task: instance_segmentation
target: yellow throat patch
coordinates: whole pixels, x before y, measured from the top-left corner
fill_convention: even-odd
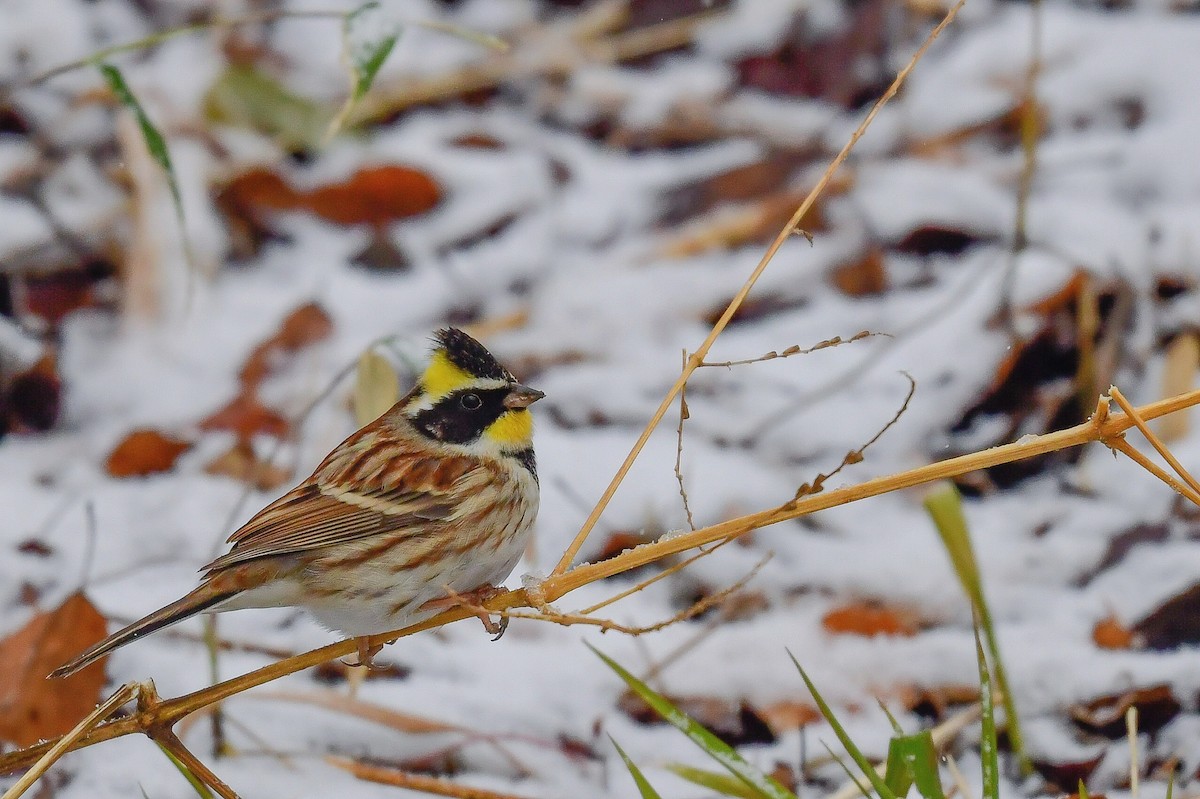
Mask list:
[[[514,445],[527,446],[531,441],[533,426],[532,414],[527,409],[516,409],[504,413],[485,429],[483,436],[502,446],[507,445]]]
[[[438,351],[433,354],[430,363],[421,379],[421,384],[424,390],[424,396],[435,402],[450,393],[471,383],[475,378],[467,372],[451,362],[444,352]]]

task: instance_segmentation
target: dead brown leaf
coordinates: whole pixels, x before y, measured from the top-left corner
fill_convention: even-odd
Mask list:
[[[205,466],[205,472],[212,475],[226,476],[251,485],[261,491],[270,491],[282,485],[291,478],[291,473],[284,468],[258,458],[250,441],[240,437],[232,447]]]
[[[82,593],[75,593],[53,611],[38,614],[22,628],[0,642],[0,735],[0,739],[24,747],[46,738],[64,734],[96,707],[106,680],[104,668],[91,667],[65,679],[47,680],[46,675],[83,649],[103,639],[107,633],[107,622]]]
[[[1129,649],[1133,647],[1136,637],[1132,631],[1121,623],[1116,617],[1110,614],[1096,623],[1093,628],[1092,637],[1095,644],[1099,647],[1105,649]]]
[[[1085,703],[1075,704],[1069,708],[1070,715],[1075,724],[1083,729],[1116,740],[1126,736],[1125,716],[1130,707],[1138,707],[1138,731],[1152,734],[1164,726],[1178,715],[1183,706],[1174,695],[1170,684],[1157,684],[1150,686],[1131,690],[1121,693],[1102,696]]]
[[[919,631],[919,620],[914,612],[909,609],[888,606],[878,602],[865,601],[855,601],[830,610],[822,617],[822,625],[826,631],[832,634],[851,634],[870,637],[878,635],[888,635],[910,637]]]
[[[887,289],[887,273],[884,262],[884,254],[881,248],[876,246],[871,248],[859,259],[840,265],[833,270],[831,278],[835,286],[845,294],[855,297],[880,295]]]
[[[234,432],[239,438],[247,440],[260,433],[282,438],[288,434],[290,427],[288,420],[277,412],[263,405],[253,394],[243,393],[222,408],[200,422],[199,428],[207,431],[216,430],[226,430]]]
[[[317,303],[307,303],[293,310],[281,323],[277,331],[257,346],[247,358],[238,376],[245,390],[254,389],[268,376],[282,358],[327,338],[333,331],[333,322],[327,312]]]
[[[110,452],[104,467],[110,476],[120,477],[143,476],[167,471],[171,469],[180,455],[187,451],[193,446],[191,442],[170,436],[156,430],[143,428],[132,431]]]
[[[307,193],[305,205],[309,210],[327,220],[342,225],[366,224],[377,227],[408,217],[427,212],[441,201],[441,188],[426,173],[409,167],[393,165],[360,169],[345,182],[323,186]]]

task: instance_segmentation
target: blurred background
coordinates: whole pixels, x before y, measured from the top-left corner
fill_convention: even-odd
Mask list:
[[[92,641],[188,591],[233,528],[308,474],[328,451],[416,379],[436,327],[461,325],[547,398],[534,407],[543,504],[533,543],[508,585],[552,569],[673,382],[788,219],[949,6],[939,0],[661,0],[336,3],[120,0],[0,0],[0,675],[0,752],[66,732],[116,685],[152,677],[163,697],[176,696],[336,639],[300,610],[243,611],[221,617],[213,663],[198,619],[128,647],[72,682],[45,683],[41,675]],[[673,405],[580,553],[596,561],[662,535],[777,506],[824,474],[833,488],[1084,422],[1111,383],[1138,405],[1195,388],[1199,357],[1200,23],[1195,2],[966,2],[782,247],[687,386],[686,414]],[[911,732],[948,719],[979,697],[971,607],[918,489],[852,504],[755,531],[594,614],[629,626],[655,626],[710,598],[704,612],[637,637],[521,619],[495,644],[472,621],[402,639],[363,682],[337,663],[291,676],[180,725],[181,739],[244,796],[417,795],[358,777],[348,763],[437,777],[500,797],[622,797],[637,790],[607,736],[616,738],[666,798],[716,795],[663,767],[712,762],[650,711],[582,643],[594,643],[794,791],[832,795],[846,777],[820,744],[836,742],[784,650],[800,660],[864,752],[882,758],[892,730],[875,697]],[[1199,750],[1200,524],[1195,507],[1126,459],[1094,444],[967,474],[957,480],[1034,774],[1005,759],[1004,793],[1127,792],[1132,774],[1123,711],[1141,707],[1140,790],[1195,792]],[[150,741],[130,736],[68,755],[39,782],[42,797],[188,796],[194,791]],[[564,612],[596,605],[681,562],[673,559],[586,586],[557,603]],[[1200,440],[1185,412],[1154,427],[1185,465],[1196,462]],[[974,792],[980,787],[977,727],[947,744]],[[863,331],[877,334],[809,353],[798,351]]]

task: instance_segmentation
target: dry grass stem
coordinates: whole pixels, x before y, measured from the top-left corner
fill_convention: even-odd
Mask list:
[[[1139,799],[1139,775],[1140,771],[1139,762],[1138,733],[1138,713],[1136,705],[1131,705],[1125,713],[1126,729],[1129,748],[1129,765],[1130,793],[1133,799]]]
[[[684,371],[669,390],[594,508],[552,572],[552,576],[561,576],[575,559],[580,549],[655,429],[696,368],[702,363],[717,338],[729,323],[775,255],[813,205],[878,113],[895,94],[929,47],[955,17],[966,0],[958,0],[875,104],[766,251],[762,258],[712,328],[702,344],[688,358]]]
[[[334,766],[350,773],[360,779],[387,785],[404,788],[429,794],[451,797],[455,799],[527,799],[517,795],[464,786],[443,779],[414,774],[387,767],[364,764],[348,758],[333,756],[326,756],[325,761]]]
[[[1130,404],[1117,387],[1110,385],[1109,394],[1154,448],[1190,488],[1191,492],[1179,491],[1200,505],[1200,484],[1177,459],[1161,439],[1155,434],[1141,417],[1136,409]]]
[[[1002,464],[1096,441],[1112,446],[1135,423],[1129,414],[1109,415],[1109,398],[1101,397],[1092,419],[1073,427],[1040,436],[1027,436],[1016,442],[837,489],[792,500],[781,505],[685,533],[671,535],[627,551],[607,561],[579,565],[564,574],[554,575],[526,588],[499,594],[482,605],[491,613],[552,602],[582,586],[705,545],[736,538],[754,530],[847,503],[964,474]],[[157,727],[168,726],[199,709],[281,677],[357,652],[356,640],[344,640],[283,660],[187,695],[163,701],[136,714],[94,727],[66,747],[74,749],[135,733],[146,733]],[[472,610],[456,607],[411,627],[370,637],[371,644],[380,644],[475,615]],[[1136,408],[1139,419],[1149,420],[1200,404],[1200,389],[1181,395]],[[62,740],[46,742],[0,755],[0,775],[30,766]]]

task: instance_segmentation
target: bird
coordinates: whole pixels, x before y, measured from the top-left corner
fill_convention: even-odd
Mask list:
[[[460,329],[448,327],[435,332],[429,363],[414,387],[391,408],[339,444],[303,482],[264,508],[229,536],[230,550],[203,567],[199,586],[186,595],[105,638],[49,674],[51,678],[70,676],[121,646],[204,611],[219,612],[247,608],[301,606],[325,626],[357,640],[359,663],[367,665],[382,646],[368,647],[369,636],[412,625],[459,603],[474,608],[497,592],[522,555],[539,508],[539,484],[532,441],[533,421],[529,406],[546,395],[519,382],[484,346]],[[480,609],[477,615],[497,638],[505,627]]]

